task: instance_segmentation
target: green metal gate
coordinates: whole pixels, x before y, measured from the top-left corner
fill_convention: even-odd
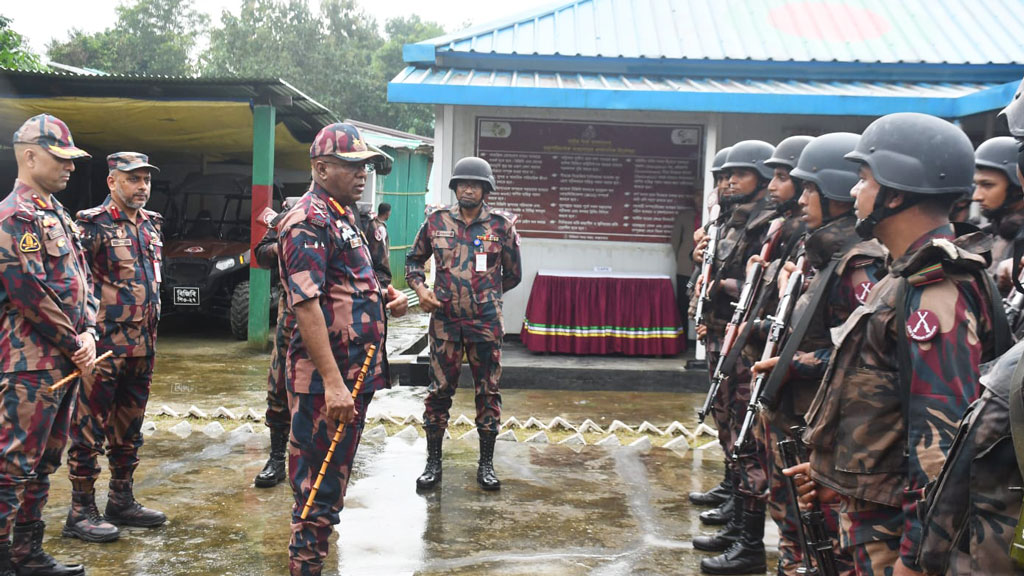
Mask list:
[[[377,202],[388,202],[393,208],[387,224],[390,241],[390,267],[393,275],[392,284],[398,289],[406,288],[405,273],[405,257],[424,218],[425,202],[430,165],[430,156],[407,149],[398,149],[382,146],[385,151],[394,158],[393,170],[389,174],[378,179]]]

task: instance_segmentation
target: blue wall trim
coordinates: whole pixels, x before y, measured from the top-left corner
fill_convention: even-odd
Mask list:
[[[428,44],[417,43],[415,44],[407,44],[403,45],[403,60],[409,63],[422,64],[430,66],[434,65],[436,54],[436,49],[434,45]]]
[[[1002,108],[1011,100],[1018,82],[1014,82],[960,98],[940,98],[873,96],[693,93],[587,89],[561,89],[518,87],[450,86],[435,84],[388,83],[388,102],[484,106],[613,110],[649,110],[693,112],[751,113],[770,114],[878,116],[898,112],[919,112],[946,118],[955,118]]]

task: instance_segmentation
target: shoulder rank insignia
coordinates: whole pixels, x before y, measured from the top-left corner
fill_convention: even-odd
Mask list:
[[[25,232],[22,236],[19,242],[19,248],[22,253],[29,253],[38,252],[40,249],[40,243],[38,238],[33,232]]]
[[[923,286],[940,281],[945,278],[945,273],[941,262],[922,269],[908,277],[907,280],[912,286]]]
[[[913,340],[917,342],[926,342],[932,339],[938,334],[940,327],[939,321],[936,315],[929,310],[922,309],[911,312],[908,318],[906,326],[908,336]]]

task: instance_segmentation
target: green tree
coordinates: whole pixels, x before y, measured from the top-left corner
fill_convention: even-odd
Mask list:
[[[65,42],[53,41],[46,48],[51,61],[116,73],[149,75],[187,76],[195,74],[196,67],[192,59],[197,40],[205,34],[210,20],[206,15],[196,10],[192,0],[135,0],[134,2],[120,5],[116,8],[117,18],[113,26],[101,32],[90,34],[74,29]]]
[[[29,49],[22,35],[15,31],[11,26],[11,19],[0,14],[0,66],[13,69],[26,70],[46,70],[38,56]]]
[[[372,66],[375,74],[382,82],[385,90],[388,83],[407,66],[402,57],[404,44],[414,43],[443,35],[445,32],[439,23],[421,20],[417,15],[389,19],[384,26],[387,40],[374,54]],[[433,106],[385,102],[378,123],[401,130],[421,135],[433,136],[434,112]]]

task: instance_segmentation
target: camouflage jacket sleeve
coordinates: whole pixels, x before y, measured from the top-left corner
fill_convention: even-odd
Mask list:
[[[521,282],[522,276],[522,272],[520,246],[520,238],[514,224],[509,224],[508,233],[503,240],[502,251],[502,292],[506,292],[517,286]]]
[[[938,476],[957,430],[958,423],[969,405],[980,394],[979,371],[992,323],[985,296],[974,280],[956,280],[948,277],[942,281],[908,290],[905,310],[906,326],[892,326],[900,338],[909,335],[910,373],[909,405],[907,409],[907,477],[903,496],[904,528],[901,540],[900,553],[905,565],[916,569],[922,529],[917,510],[927,484]]]
[[[371,220],[366,229],[366,236],[367,244],[373,263],[373,269],[381,286],[386,288],[392,281],[392,276],[390,268],[389,241],[386,228],[376,220]]]
[[[280,237],[279,244],[280,267],[282,275],[282,283],[286,289],[286,298],[290,308],[305,301],[319,298],[323,293],[327,267],[327,250],[331,240],[325,227],[320,227],[306,219],[284,229]]]
[[[260,267],[267,269],[272,269],[278,266],[278,234],[276,228],[268,228],[267,232],[254,249],[254,254],[256,261]]]
[[[425,282],[425,264],[432,254],[432,248],[429,231],[430,225],[430,215],[427,220],[422,224],[415,238],[412,246],[406,256],[406,279],[410,287],[416,288]]]
[[[60,299],[52,288],[46,284],[47,271],[43,261],[47,253],[37,245],[36,250],[28,252],[19,249],[19,239],[30,233],[37,238],[42,237],[34,222],[25,222],[15,216],[0,223],[0,282],[9,302],[28,323],[43,337],[54,344],[66,356],[71,357],[79,347],[75,326],[62,308]],[[96,326],[95,301],[86,305],[93,310],[86,313],[85,326]],[[86,268],[87,279],[91,283],[91,276]]]
[[[829,292],[827,302],[823,303],[826,324],[830,327],[838,326],[845,322],[856,308],[865,303],[871,289],[887,272],[884,268],[884,260],[870,258],[850,260],[844,268],[838,282],[834,282]],[[799,378],[820,380],[824,377],[828,362],[832,352],[832,347],[809,351],[800,351],[795,354],[790,366],[790,373]]]
[[[89,284],[92,288],[89,292],[88,306],[89,312],[86,319],[86,326],[96,327],[102,293],[102,282],[96,282],[92,270],[96,262],[96,252],[101,247],[101,243],[96,232],[97,225],[89,221],[80,219],[76,223],[81,231],[81,240],[84,258],[88,265]]]

